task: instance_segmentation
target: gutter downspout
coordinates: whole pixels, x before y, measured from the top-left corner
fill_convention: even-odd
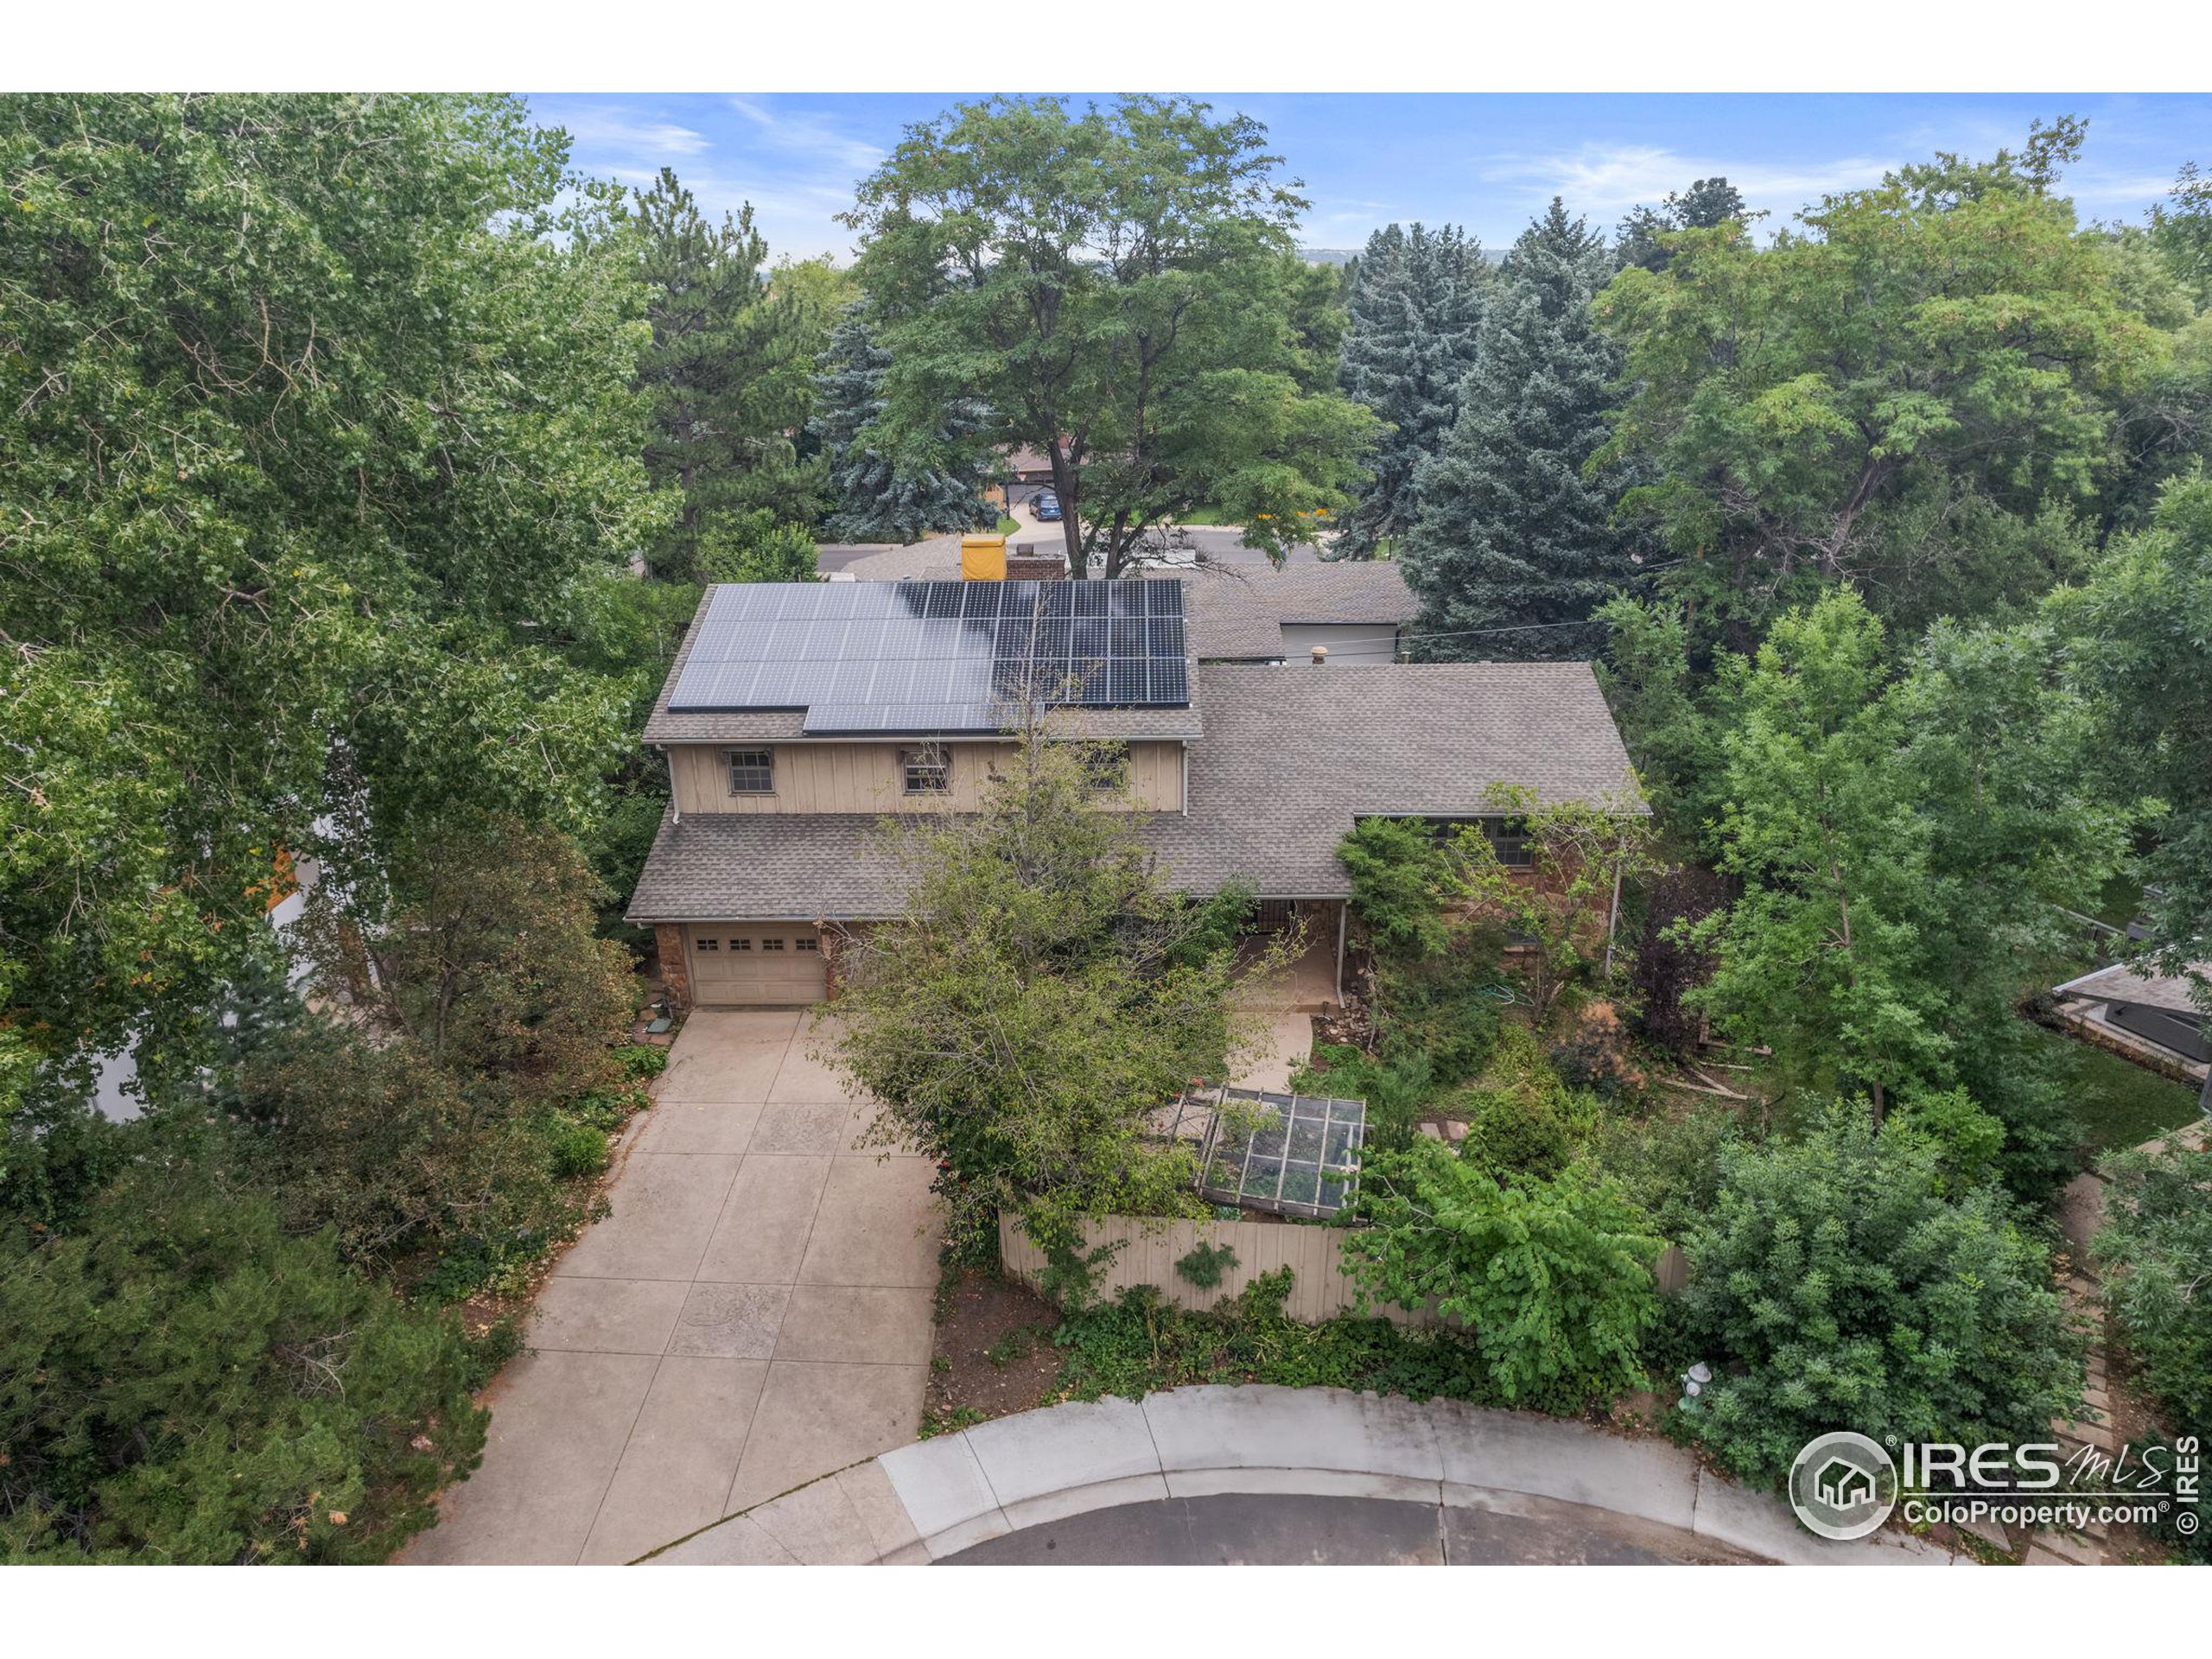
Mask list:
[[[672,823],[678,824],[682,823],[681,807],[674,786],[672,767],[666,745],[655,745],[655,750],[662,756],[664,766],[669,768],[671,786],[670,799]]]
[[[1344,975],[1348,925],[1349,900],[1339,901],[1339,919],[1336,948],[1335,985],[1336,1001],[1339,1009],[1344,1005]]]
[[[1188,815],[1188,774],[1189,745],[1187,738],[1179,743],[1181,781],[1181,812],[1186,818]]]

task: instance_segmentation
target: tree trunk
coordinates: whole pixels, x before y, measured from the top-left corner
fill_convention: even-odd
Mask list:
[[[1053,486],[1062,510],[1062,530],[1070,577],[1079,580],[1087,575],[1078,519],[1076,472],[1067,455],[1065,442],[1056,435],[1046,447],[1053,474]]]

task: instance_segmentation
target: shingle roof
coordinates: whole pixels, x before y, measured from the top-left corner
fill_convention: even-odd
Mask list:
[[[1185,578],[1192,652],[1201,661],[1269,661],[1285,655],[1281,625],[1403,624],[1414,617],[1419,608],[1395,563],[1344,561],[1284,567],[1211,565]]]
[[[1335,849],[1360,816],[1475,816],[1488,809],[1484,791],[1500,781],[1534,789],[1540,802],[1620,800],[1631,785],[1630,766],[1588,664],[1212,665],[1199,669],[1198,692],[1209,709],[1205,737],[1189,748],[1189,812],[1148,815],[1141,830],[1173,886],[1203,892],[1243,880],[1269,897],[1346,897],[1350,885]],[[881,918],[900,909],[900,874],[866,816],[696,815],[678,825],[664,823],[629,912],[638,921]]]
[[[660,690],[643,733],[649,744],[693,742],[738,743],[799,741],[810,735],[804,731],[805,711],[799,709],[671,712],[668,707],[671,690],[680,679],[714,591],[710,588],[703,597]],[[1103,739],[1187,739],[1199,736],[1204,725],[1195,694],[1186,707],[1065,708],[1053,710],[1053,728],[1073,737]]]
[[[805,815],[709,813],[664,817],[627,912],[632,922],[842,919],[878,919],[899,913],[906,882],[882,832],[882,818],[865,814]]]
[[[2192,996],[2192,981],[2188,977],[2162,976],[2130,964],[2120,963],[2082,976],[2055,988],[2057,994],[2157,1007],[2181,1013],[2200,1013],[2203,1011]],[[2191,965],[2191,971],[2212,980],[2212,960]]]

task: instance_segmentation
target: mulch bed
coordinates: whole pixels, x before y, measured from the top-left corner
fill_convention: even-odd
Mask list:
[[[940,1296],[940,1319],[936,1326],[927,1402],[928,1413],[940,1421],[975,1421],[1032,1409],[1046,1402],[1061,1366],[1050,1337],[1059,1318],[1050,1304],[1025,1287],[992,1274],[969,1269]]]

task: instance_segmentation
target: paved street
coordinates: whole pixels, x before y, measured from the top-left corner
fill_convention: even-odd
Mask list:
[[[610,1191],[612,1215],[587,1230],[545,1283],[528,1337],[532,1349],[493,1385],[489,1443],[482,1468],[442,1500],[442,1522],[408,1553],[411,1562],[620,1562],[838,1468],[912,1440],[919,1424],[931,1344],[937,1244],[927,1160],[853,1149],[871,1111],[807,1051],[816,1041],[799,1011],[701,1011],[689,1019]]]
[[[1693,1536],[1596,1510],[1528,1501],[1525,1515],[1395,1500],[1295,1494],[1221,1494],[1126,1505],[1091,1511],[1008,1534],[945,1557],[944,1565],[1647,1565],[1739,1562],[1748,1559],[1703,1543]]]

